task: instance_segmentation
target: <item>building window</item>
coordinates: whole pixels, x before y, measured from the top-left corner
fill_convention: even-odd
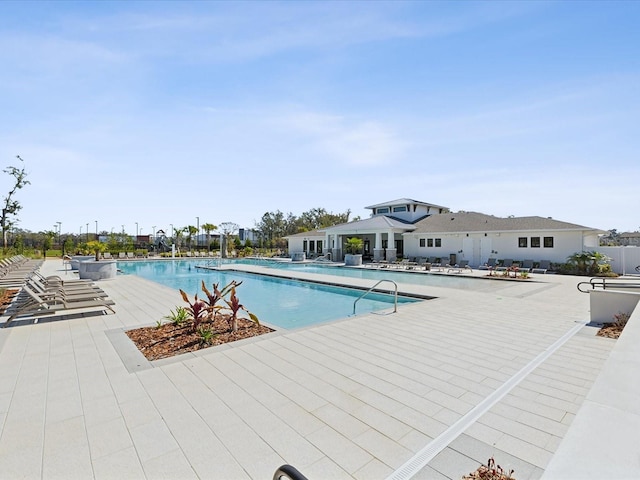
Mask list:
[[[427,246],[429,247],[433,247],[433,240],[434,239],[430,238],[428,239],[427,240]]]
[[[389,208],[387,207],[383,207],[385,208],[378,208],[376,211],[377,214],[384,214],[389,213]]]
[[[435,247],[441,247],[441,239],[437,238],[435,240]]]
[[[307,249],[307,240],[303,240],[303,251],[305,251],[306,253]]]
[[[526,248],[528,245],[528,241],[527,237],[519,237],[518,240],[518,244],[519,248]]]
[[[310,242],[309,240],[309,250],[310,252],[314,252],[315,248],[315,241],[311,240]]]
[[[534,248],[540,248],[540,237],[531,237],[530,242],[531,240],[531,247]]]
[[[421,238],[420,240],[419,238],[419,246],[421,247],[425,247],[426,243],[425,239]]]
[[[316,243],[317,247],[317,253],[322,253],[322,240],[318,240]]]
[[[543,244],[545,249],[546,248],[553,248],[554,246],[554,237],[544,237]]]
[[[397,207],[393,207],[393,212],[405,212],[407,211],[407,207],[405,206],[399,206]]]

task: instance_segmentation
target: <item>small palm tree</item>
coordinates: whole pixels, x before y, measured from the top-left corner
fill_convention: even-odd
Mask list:
[[[202,229],[204,230],[207,235],[207,246],[209,249],[210,243],[210,235],[211,231],[217,230],[217,226],[213,224],[209,223],[206,223],[202,225]]]
[[[94,253],[95,255],[95,261],[99,261],[100,259],[100,254],[106,251],[107,249],[107,244],[101,242],[96,240],[92,240],[92,241],[87,242],[86,246],[87,250]]]
[[[356,237],[352,237],[346,240],[345,247],[345,251],[349,254],[357,254],[361,252],[363,247],[363,239]]]

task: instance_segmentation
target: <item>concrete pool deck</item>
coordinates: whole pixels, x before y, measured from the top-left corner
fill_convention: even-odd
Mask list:
[[[116,314],[79,316],[0,330],[0,470],[5,478],[270,478],[278,466],[288,462],[310,478],[461,478],[492,456],[506,469],[514,469],[518,480],[541,477],[617,341],[594,336],[597,328],[588,327],[589,296],[576,291],[577,277],[534,275],[531,282],[500,282],[504,286],[486,292],[401,284],[401,290],[438,298],[400,307],[397,314],[368,314],[293,331],[286,331],[165,361],[148,363],[133,351],[123,330],[153,324],[182,302],[177,291],[131,275],[99,283],[116,303]],[[59,260],[47,260],[40,271],[72,278]],[[335,281],[336,277],[288,271],[285,275]],[[340,277],[338,283],[371,287],[373,281]]]

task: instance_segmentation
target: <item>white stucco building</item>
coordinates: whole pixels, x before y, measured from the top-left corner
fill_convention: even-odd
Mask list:
[[[290,254],[304,252],[309,256],[331,253],[331,260],[340,261],[343,257],[344,245],[348,238],[358,237],[363,240],[365,258],[394,261],[397,257],[436,257],[452,263],[465,259],[473,266],[484,264],[489,258],[540,261],[565,262],[568,256],[576,252],[595,249],[598,245],[598,237],[605,231],[539,216],[502,218],[475,212],[450,213],[449,208],[406,198],[365,207],[372,211],[370,218],[338,225],[325,229],[288,236]]]

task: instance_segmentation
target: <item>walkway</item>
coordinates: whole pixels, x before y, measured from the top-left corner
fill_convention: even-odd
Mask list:
[[[277,467],[289,462],[311,479],[342,478],[376,479],[397,476],[399,468],[471,416],[475,418],[425,464],[414,468],[406,478],[461,478],[492,456],[505,468],[514,468],[518,479],[540,478],[615,342],[595,336],[595,328],[575,326],[588,321],[588,296],[576,292],[576,278],[538,275],[535,283],[504,282],[504,287],[490,293],[429,287],[401,286],[437,299],[399,307],[395,315],[370,314],[294,331],[278,333],[228,346],[151,364],[132,349],[123,329],[154,324],[181,302],[177,292],[136,277],[122,276],[100,285],[116,302],[116,315],[90,316],[0,329],[0,470],[5,478],[270,478]],[[42,269],[47,273],[62,273],[60,261],[47,261]],[[506,393],[493,406],[485,402],[500,388]],[[520,379],[518,375],[542,357],[541,364]],[[563,337],[566,341],[553,350],[547,350]]]

